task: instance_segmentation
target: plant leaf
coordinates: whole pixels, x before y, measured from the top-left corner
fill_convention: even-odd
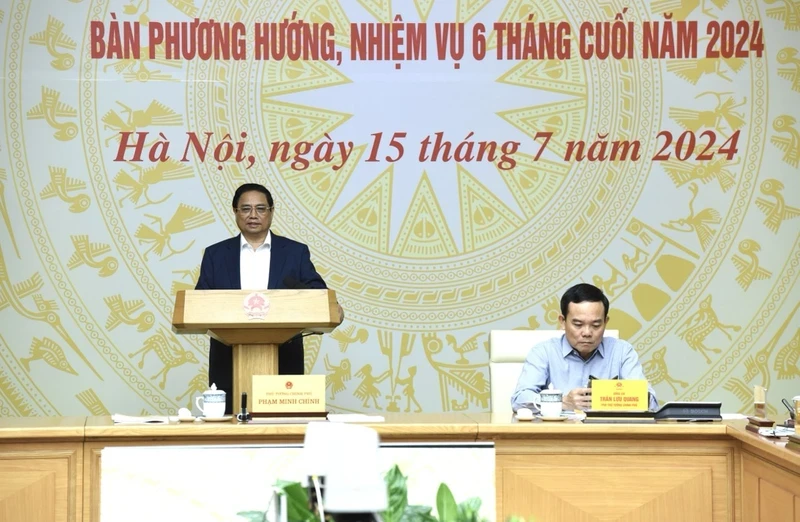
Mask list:
[[[473,497],[461,502],[459,506],[474,511],[479,511],[482,504],[482,500],[478,497]]]
[[[385,482],[387,487],[388,503],[387,509],[382,514],[383,522],[400,522],[405,514],[408,503],[407,498],[407,489],[406,478],[396,464],[387,473],[385,477]]]
[[[287,499],[287,518],[290,522],[297,521],[303,521],[317,520],[318,516],[309,509],[309,501],[307,491],[300,483],[294,482],[278,481],[275,485]]]
[[[238,512],[236,515],[245,518],[249,522],[266,522],[266,511],[244,511],[242,512]]]
[[[408,505],[405,510],[401,519],[401,522],[438,522],[436,518],[431,514],[432,508],[428,506],[412,505]]]
[[[474,522],[479,519],[478,514],[482,502],[480,498],[476,497],[472,497],[462,502],[458,505],[458,522]]]
[[[438,518],[440,522],[457,522],[458,518],[458,507],[451,491],[446,484],[442,483],[439,488],[437,494],[437,506]]]

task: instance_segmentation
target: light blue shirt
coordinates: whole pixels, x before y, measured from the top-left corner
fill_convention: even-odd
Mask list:
[[[625,341],[605,336],[601,343],[588,360],[584,360],[568,342],[566,336],[563,335],[538,344],[531,349],[527,356],[514,393],[511,399],[512,408],[515,412],[520,408],[529,408],[535,410],[534,400],[538,401],[540,390],[548,388],[549,384],[566,394],[571,390],[577,388],[587,388],[590,375],[599,379],[622,379],[645,380],[643,370],[633,346]],[[652,386],[648,382],[649,398],[649,409],[654,411],[658,409],[658,402]]]

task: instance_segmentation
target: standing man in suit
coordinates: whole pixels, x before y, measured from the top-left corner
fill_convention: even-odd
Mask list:
[[[233,195],[232,208],[240,234],[207,247],[204,253],[196,289],[266,290],[291,288],[326,289],[326,284],[311,262],[309,248],[304,244],[273,234],[270,230],[274,213],[274,202],[271,194],[263,185],[248,183],[240,186]],[[233,381],[232,348],[211,338],[209,357],[209,385],[213,384],[226,392],[226,415],[233,412]],[[302,375],[304,371],[304,354],[302,338],[295,338],[279,346],[279,375]],[[340,318],[344,316],[340,305],[339,310]]]

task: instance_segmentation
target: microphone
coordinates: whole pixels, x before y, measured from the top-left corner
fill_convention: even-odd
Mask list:
[[[247,409],[247,393],[242,391],[241,398],[241,408],[240,412],[237,416],[237,420],[244,423],[248,422],[253,419]]]

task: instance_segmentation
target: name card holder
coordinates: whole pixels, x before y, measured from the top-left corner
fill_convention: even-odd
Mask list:
[[[250,412],[253,417],[286,417],[325,418],[328,414],[326,407],[326,375],[257,375],[252,377],[253,400]]]
[[[604,379],[595,379],[591,381],[592,395],[591,410],[608,411],[647,411],[649,407],[649,394],[646,380],[626,380]]]

